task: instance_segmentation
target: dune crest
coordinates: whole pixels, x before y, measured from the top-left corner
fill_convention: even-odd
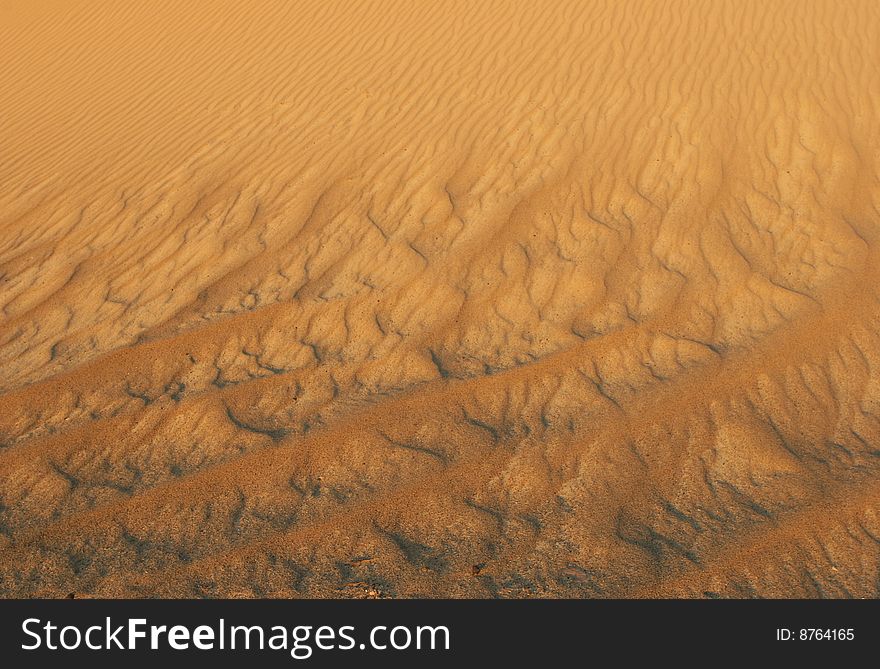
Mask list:
[[[0,595],[9,596],[532,597],[877,596],[880,550],[880,5],[872,1],[539,2],[96,2],[12,2],[0,7],[0,98]]]

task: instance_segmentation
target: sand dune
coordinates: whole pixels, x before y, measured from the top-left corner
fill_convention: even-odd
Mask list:
[[[0,596],[538,597],[878,596],[880,566],[880,5],[873,1],[417,2],[94,2],[0,3],[0,535]]]

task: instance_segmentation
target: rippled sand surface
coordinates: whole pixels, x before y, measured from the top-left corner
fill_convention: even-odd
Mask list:
[[[0,593],[4,596],[536,597],[877,596],[880,542],[880,7],[874,1],[418,2],[60,2],[7,0],[0,5],[0,543]]]

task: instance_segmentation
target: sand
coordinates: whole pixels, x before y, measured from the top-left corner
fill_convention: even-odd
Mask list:
[[[880,539],[880,7],[875,1],[474,2],[135,2],[7,0],[0,5],[0,585],[0,596],[417,597],[877,597]]]

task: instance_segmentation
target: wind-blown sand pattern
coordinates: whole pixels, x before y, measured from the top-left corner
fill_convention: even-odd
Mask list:
[[[0,594],[7,596],[533,597],[878,596],[880,566],[880,4],[872,1],[542,2],[3,2],[0,9]]]

